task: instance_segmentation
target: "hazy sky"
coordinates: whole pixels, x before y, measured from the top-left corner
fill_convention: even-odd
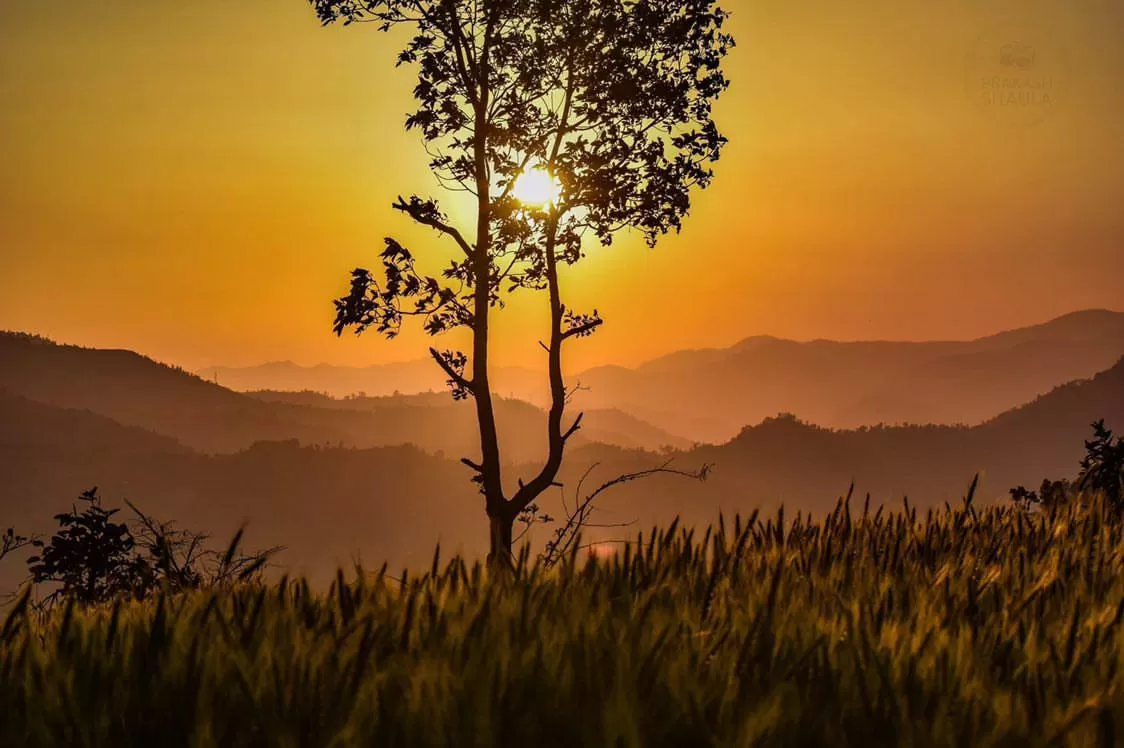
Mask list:
[[[845,338],[968,338],[1086,307],[1124,308],[1124,4],[1114,0],[953,0],[937,3],[895,0],[731,0],[738,48],[728,62],[732,86],[717,115],[731,141],[712,189],[698,197],[682,234],[649,251],[633,239],[599,251],[565,279],[576,308],[596,306],[608,320],[603,332],[570,348],[571,365],[638,361],[672,349],[727,344],[752,334]],[[59,3],[0,0],[0,325],[89,345],[127,347],[188,366],[284,359],[360,364],[421,357],[422,337],[337,339],[330,333],[332,299],[344,292],[353,266],[376,265],[384,234],[393,233],[417,248],[434,239],[388,209],[396,194],[435,191],[417,136],[402,131],[414,74],[392,66],[399,39],[366,27],[322,29],[303,0],[71,0]],[[503,312],[497,348],[500,362],[536,364],[545,299],[529,295]],[[1016,105],[995,81],[1017,80]]]

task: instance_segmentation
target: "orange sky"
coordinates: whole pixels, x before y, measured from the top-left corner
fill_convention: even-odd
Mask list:
[[[700,196],[682,234],[649,251],[633,239],[599,251],[566,278],[574,308],[597,307],[608,320],[603,332],[569,350],[569,364],[633,363],[676,348],[727,344],[760,332],[798,338],[924,338],[974,336],[1087,307],[1124,308],[1124,5],[1114,0],[951,0],[942,4],[888,0],[731,0],[738,47],[728,63],[733,86],[717,113],[730,142],[713,188]],[[361,364],[421,357],[422,335],[338,340],[330,334],[331,300],[344,291],[351,267],[375,264],[383,235],[394,233],[416,249],[435,239],[388,209],[396,194],[436,191],[417,137],[402,130],[413,73],[392,67],[398,41],[369,27],[321,29],[303,0],[70,0],[65,4],[0,0],[0,325],[88,345],[128,347],[191,367],[276,360]],[[504,312],[496,347],[500,363],[539,364],[537,338],[546,300],[528,295]],[[1029,69],[1006,68],[1052,98],[1014,107],[985,101],[1001,47],[1012,42],[1035,53]]]

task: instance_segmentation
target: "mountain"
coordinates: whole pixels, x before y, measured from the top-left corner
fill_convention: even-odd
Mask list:
[[[447,453],[472,451],[479,440],[474,406],[468,401],[453,401],[446,392],[374,397],[366,396],[334,398],[322,393],[266,391],[246,392],[247,396],[266,402],[371,414],[378,419],[380,432],[388,428],[397,428],[396,437],[400,442],[418,444]],[[680,449],[692,446],[690,442],[616,409],[586,410],[578,442],[595,442],[656,451],[667,448]],[[545,439],[545,418],[542,410],[523,401],[496,397],[494,404],[502,440],[508,444],[535,444]]]
[[[262,439],[296,436],[307,441],[326,441],[341,436],[331,428],[317,431],[313,426],[297,424],[281,410],[228,390],[175,367],[163,365],[131,351],[92,349],[63,345],[27,334],[0,333],[0,387],[29,399],[63,408],[93,411],[121,423],[174,437],[192,448],[207,451],[234,451]]]
[[[253,546],[286,545],[281,561],[288,569],[326,579],[338,564],[348,565],[357,555],[370,564],[425,566],[437,541],[446,552],[482,553],[487,539],[480,498],[462,464],[409,446],[362,449],[302,445],[295,440],[261,442],[231,454],[202,454],[158,434],[121,425],[89,411],[61,408],[2,392],[0,408],[0,524],[30,532],[49,532],[51,515],[68,508],[80,492],[96,484],[111,505],[128,498],[153,515],[226,538],[242,523],[248,523],[247,542]],[[1092,420],[1103,417],[1118,430],[1124,430],[1124,365],[1123,361],[1089,380],[1073,382],[977,426],[901,426],[835,430],[804,423],[792,416],[773,417],[744,429],[731,441],[663,454],[593,443],[571,450],[559,480],[563,488],[546,493],[539,503],[550,515],[563,516],[562,498],[571,506],[585,472],[584,494],[617,475],[667,464],[686,470],[713,465],[705,483],[666,475],[624,484],[600,497],[589,541],[621,538],[680,515],[687,524],[705,524],[724,513],[774,512],[782,501],[790,514],[827,511],[853,481],[857,509],[868,492],[874,505],[900,506],[904,496],[921,509],[959,500],[974,474],[981,473],[979,502],[1001,499],[1011,486],[1074,476]],[[507,485],[528,477],[538,465],[509,463],[504,470]],[[552,529],[539,526],[530,536],[541,543]],[[314,395],[285,395],[316,400]]]
[[[976,424],[1027,401],[1066,381],[1087,377],[1112,365],[1124,352],[1124,312],[1088,311],[1071,314],[1043,324],[965,342],[798,342],[768,337],[751,338],[727,349],[680,351],[635,368],[603,367],[580,374],[584,390],[574,399],[577,407],[617,407],[660,427],[700,441],[721,442],[732,437],[745,425],[779,412],[792,412],[807,421],[828,427],[849,428],[877,424]]]
[[[0,531],[12,525],[23,533],[48,534],[55,529],[51,516],[70,509],[81,492],[96,485],[107,506],[122,508],[126,498],[151,515],[184,528],[208,532],[220,546],[245,523],[247,547],[286,546],[280,562],[293,571],[326,580],[337,566],[349,567],[360,555],[371,563],[391,562],[395,567],[424,565],[431,559],[434,544],[441,541],[449,552],[479,553],[487,526],[480,510],[480,497],[466,479],[468,470],[455,461],[433,456],[411,446],[358,449],[303,446],[294,441],[261,442],[234,454],[204,455],[160,436],[123,426],[86,411],[59,408],[0,394]],[[0,593],[11,589],[23,576],[21,564],[7,560],[0,565]]]
[[[441,394],[336,400],[311,393],[237,393],[194,375],[129,351],[88,349],[58,344],[32,336],[0,332],[0,387],[29,399],[67,409],[82,409],[101,414],[119,423],[173,437],[192,449],[210,453],[237,452],[257,442],[295,439],[304,444],[333,444],[360,448],[412,444],[431,452],[470,457],[478,452],[478,439],[472,406]],[[689,446],[689,442],[616,410],[588,412],[576,444],[600,440],[624,446],[652,449]],[[513,461],[537,460],[546,450],[546,413],[528,403],[503,398],[496,400],[497,421]]]
[[[346,367],[323,364],[312,366],[302,366],[290,361],[281,361],[246,367],[211,366],[196,372],[203,378],[234,390],[315,391],[338,397],[368,394],[390,394],[396,391],[411,393],[441,390],[444,386],[444,378],[431,361],[417,360],[361,367]]]
[[[614,409],[631,414],[658,429],[696,441],[719,443],[734,437],[743,426],[780,412],[790,412],[809,422],[836,429],[878,424],[977,424],[1069,381],[1090,376],[1112,365],[1124,352],[1124,313],[1089,309],[1043,323],[968,341],[901,342],[795,341],[766,336],[750,337],[728,348],[677,351],[634,368],[609,365],[571,374],[571,380],[582,384],[572,403],[586,410]],[[213,368],[200,373],[235,389],[316,390],[340,396],[362,391],[372,395],[444,391],[443,376],[429,360],[362,368],[323,366],[303,367],[287,362],[243,369]],[[497,393],[545,405],[544,375],[524,369],[498,369],[493,376]]]
[[[446,377],[429,358],[361,367],[336,366],[325,364],[303,366],[290,361],[273,362],[249,367],[212,366],[197,371],[200,377],[236,391],[303,391],[320,392],[336,398],[347,398],[353,396],[383,396],[395,394],[442,393],[447,392]],[[495,393],[543,402],[547,392],[542,386],[540,373],[517,367],[497,367],[492,374]]]
[[[108,418],[86,410],[55,408],[0,389],[0,450],[9,457],[26,453],[60,452],[69,454],[83,450],[104,457],[107,453],[104,447],[116,455],[141,458],[155,454],[186,454],[191,451],[174,439],[147,430],[124,426]]]
[[[1124,435],[1124,359],[1088,380],[1074,381],[976,426],[882,426],[835,430],[806,423],[786,414],[743,429],[732,441],[719,445],[704,445],[674,456],[679,468],[714,465],[707,482],[658,479],[623,486],[606,504],[615,511],[614,518],[642,517],[645,522],[666,522],[679,515],[691,522],[703,522],[720,512],[746,512],[754,508],[774,510],[783,502],[790,511],[823,512],[853,483],[860,498],[870,492],[873,504],[900,505],[904,497],[923,507],[959,500],[974,475],[980,474],[979,501],[1003,500],[1013,485],[1037,486],[1043,478],[1071,478],[1076,474],[1093,421],[1103,418],[1109,427]],[[597,462],[604,466],[594,478],[650,467],[658,461],[642,453],[594,445],[573,454],[564,481],[573,481],[584,465]]]
[[[1078,380],[1058,387],[1029,403],[1006,412],[980,426],[978,430],[986,435],[991,463],[998,474],[1005,476],[1019,473],[1027,477],[1017,482],[1036,483],[1043,477],[1058,478],[1069,477],[1074,473],[1073,464],[1083,453],[1082,442],[1091,436],[1090,423],[1101,418],[1120,435],[1124,436],[1124,358],[1113,367],[1087,380]],[[1029,475],[1028,465],[1044,474],[1037,477]]]

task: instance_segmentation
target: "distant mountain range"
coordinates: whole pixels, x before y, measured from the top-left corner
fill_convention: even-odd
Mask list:
[[[791,412],[812,423],[839,429],[878,424],[976,424],[1029,400],[1063,382],[1088,377],[1111,366],[1124,352],[1124,313],[1092,309],[1067,315],[1045,323],[970,341],[922,342],[799,342],[764,336],[749,338],[729,348],[679,351],[634,368],[604,366],[570,375],[584,387],[574,398],[575,407],[622,410],[670,433],[698,441],[722,442],[736,435],[743,426],[780,412]],[[308,389],[340,396],[360,391],[373,395],[444,390],[443,376],[430,361],[357,368],[325,366],[303,367],[287,362],[243,369],[211,368],[199,373],[235,389]],[[496,392],[544,404],[543,376],[525,369],[499,369],[495,374]]]
[[[259,441],[295,439],[304,444],[337,445],[360,448],[412,444],[431,452],[473,457],[479,451],[473,406],[442,394],[336,400],[313,393],[236,393],[180,369],[163,365],[130,351],[89,349],[57,344],[33,336],[5,333],[0,334],[0,388],[52,406],[91,410],[123,424],[173,437],[191,449],[211,453],[240,451]],[[652,449],[689,446],[689,442],[615,409],[598,409],[587,412],[580,442],[598,441],[631,448]],[[535,460],[546,450],[546,417],[544,411],[518,400],[498,399],[497,418],[511,461]]]
[[[250,544],[287,546],[284,561],[297,571],[322,575],[360,555],[367,563],[426,564],[438,540],[446,551],[482,552],[487,537],[480,499],[458,459],[474,446],[471,413],[442,395],[341,400],[310,393],[236,393],[130,352],[81,349],[18,335],[0,335],[0,528],[13,524],[27,531],[48,531],[51,514],[67,509],[81,491],[98,484],[111,504],[126,497],[159,517],[224,535],[248,520]],[[773,511],[782,500],[789,511],[824,512],[854,481],[858,504],[868,491],[874,503],[900,504],[903,495],[922,508],[958,499],[975,473],[981,473],[980,501],[1000,499],[1011,486],[1074,475],[1092,420],[1105,417],[1110,427],[1124,431],[1124,359],[1094,377],[1064,384],[973,427],[907,426],[837,430],[809,424],[792,416],[772,417],[743,428],[727,442],[655,451],[670,436],[620,411],[595,411],[585,440],[568,453],[559,489],[542,498],[543,508],[558,517],[562,495],[571,502],[580,477],[592,467],[585,489],[617,474],[673,461],[677,467],[715,466],[706,483],[663,477],[626,485],[603,497],[600,521],[611,525],[636,520],[635,526],[591,530],[590,538],[618,537],[681,514],[690,523],[713,521],[719,512]],[[534,471],[542,412],[526,403],[503,400],[507,484]]]
[[[665,522],[680,514],[696,522],[715,517],[719,511],[773,510],[783,502],[790,511],[823,512],[854,483],[859,504],[869,492],[873,504],[890,503],[900,507],[904,496],[922,508],[959,500],[974,475],[981,477],[977,501],[988,502],[1006,498],[1008,489],[1016,485],[1037,486],[1043,478],[1073,478],[1094,420],[1101,419],[1124,435],[1124,364],[1124,359],[1091,379],[1072,382],[976,426],[882,426],[836,431],[803,422],[792,416],[774,417],[742,430],[732,441],[719,445],[702,445],[676,457],[681,466],[715,465],[707,483],[655,481],[624,487],[605,504],[620,507],[617,516],[637,515],[650,522]],[[653,463],[651,456],[610,447],[589,446],[571,456],[572,471],[595,461],[608,466],[600,475],[631,470]]]
[[[202,378],[236,391],[271,391],[316,392],[339,398],[358,396],[378,397],[401,394],[442,393],[447,391],[446,377],[430,358],[411,361],[356,367],[321,364],[305,367],[290,361],[271,362],[247,367],[211,366],[195,372]],[[492,373],[493,389],[499,395],[545,404],[547,392],[542,383],[543,373],[519,367],[496,367]]]

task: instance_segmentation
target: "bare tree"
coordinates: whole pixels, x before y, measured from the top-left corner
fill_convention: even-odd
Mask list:
[[[480,437],[480,457],[462,461],[473,470],[490,522],[490,558],[510,564],[514,521],[556,482],[567,442],[580,429],[582,414],[566,421],[567,388],[563,376],[563,350],[567,342],[593,334],[604,322],[597,310],[577,311],[564,303],[559,268],[579,262],[593,241],[607,247],[621,230],[636,230],[653,247],[662,235],[681,229],[693,189],[710,185],[714,163],[726,141],[712,120],[712,103],[729,86],[720,65],[734,41],[723,29],[728,15],[712,0],[310,0],[323,23],[374,22],[382,28],[409,27],[415,32],[398,59],[418,69],[417,108],[407,119],[407,128],[419,131],[431,157],[430,168],[444,188],[469,194],[476,204],[475,234],[460,231],[432,198],[400,197],[393,207],[448,240],[456,256],[444,271],[433,276],[419,268],[414,253],[390,237],[382,254],[383,280],[364,268],[353,272],[350,293],[336,302],[335,331],[375,329],[389,337],[398,334],[405,317],[420,316],[429,335],[465,328],[471,336],[471,353],[430,348],[431,355],[447,376],[454,398],[474,398]],[[547,457],[535,474],[520,479],[510,495],[505,487],[489,377],[490,314],[506,294],[523,290],[546,291],[551,318],[544,342],[551,398],[547,419]]]

